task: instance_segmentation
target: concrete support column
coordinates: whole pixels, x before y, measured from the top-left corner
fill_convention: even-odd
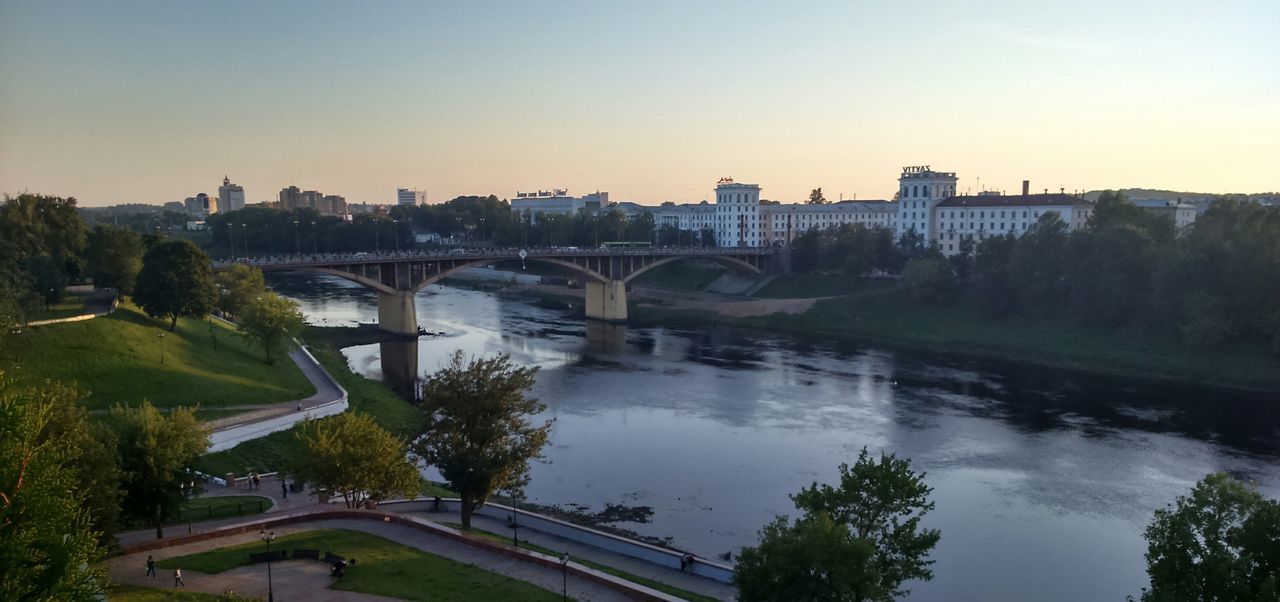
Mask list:
[[[594,281],[586,281],[585,313],[587,318],[617,323],[625,323],[627,319],[627,301],[625,283],[620,280],[612,280],[606,283]]]
[[[415,295],[413,291],[397,291],[391,294],[379,292],[378,298],[379,316],[379,328],[384,331],[396,334],[416,337],[418,333],[417,329]]]

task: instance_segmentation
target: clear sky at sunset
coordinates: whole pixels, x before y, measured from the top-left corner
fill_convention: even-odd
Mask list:
[[[817,2],[384,2],[0,0],[0,191],[76,196],[85,205],[178,200],[202,191],[214,194],[225,172],[245,187],[249,201],[273,199],[281,187],[293,184],[363,202],[393,203],[396,186],[426,188],[434,202],[462,194],[514,195],[514,191],[565,186],[575,193],[608,189],[614,201],[701,201],[722,175],[762,185],[766,198],[797,202],[820,185],[829,197],[889,198],[901,166],[923,164],[960,174],[960,186],[1015,190],[1025,178],[1036,188],[1148,187],[1211,192],[1260,192],[1280,189],[1280,0],[1159,1]]]

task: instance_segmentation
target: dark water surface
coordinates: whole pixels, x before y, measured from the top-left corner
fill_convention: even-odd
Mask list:
[[[433,286],[418,296],[419,324],[448,334],[407,344],[357,346],[344,350],[354,370],[371,377],[401,382],[411,374],[435,371],[455,348],[473,354],[508,352],[518,364],[541,366],[535,393],[556,421],[545,463],[533,466],[529,501],[545,504],[581,504],[598,511],[610,503],[653,507],[651,522],[618,524],[710,557],[754,543],[759,528],[778,514],[795,514],[787,495],[813,482],[834,482],[838,464],[852,461],[863,446],[904,456],[927,475],[937,506],[925,522],[942,530],[932,582],[914,584],[911,600],[1121,600],[1146,584],[1142,531],[1155,510],[1183,494],[1206,473],[1223,470],[1258,482],[1266,495],[1280,495],[1280,398],[1168,386],[933,355],[921,355],[715,327],[694,331],[657,328],[605,329],[535,305],[468,290]],[[270,278],[276,289],[300,301],[311,323],[337,325],[377,321],[374,293],[340,280],[320,276],[284,275]]]

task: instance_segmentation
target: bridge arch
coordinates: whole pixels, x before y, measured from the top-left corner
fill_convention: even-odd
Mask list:
[[[634,271],[623,278],[623,282],[628,283],[651,269],[673,262],[692,259],[704,259],[714,261],[731,269],[749,272],[756,274],[764,274],[762,269],[746,261],[734,257],[718,255],[710,255],[708,256],[676,256],[659,259],[644,266]]]
[[[415,293],[432,284],[436,283],[454,273],[467,269],[475,267],[494,264],[503,261],[513,261],[507,258],[497,259],[488,258],[476,260],[460,264],[428,277],[421,282],[414,285],[412,289]],[[593,280],[604,283],[610,281],[607,277],[594,270],[566,261],[554,258],[540,257],[528,257],[524,261],[533,262],[539,262],[551,265],[559,266],[584,275]]]
[[[295,271],[302,271],[325,274],[341,278],[349,281],[354,282],[383,294],[395,294],[395,289],[380,282],[348,271],[322,267],[309,266],[305,267],[298,267]]]

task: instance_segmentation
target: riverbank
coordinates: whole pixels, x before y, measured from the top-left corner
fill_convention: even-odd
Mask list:
[[[829,296],[801,298],[793,297],[815,283],[788,278],[769,284],[755,298],[731,297],[688,290],[638,287],[632,290],[629,313],[631,325],[700,328],[709,324],[861,344],[977,360],[983,359],[1102,375],[1266,393],[1280,392],[1280,361],[1261,346],[1237,346],[1204,351],[1189,351],[1178,341],[1141,332],[1131,332],[1085,327],[1065,319],[991,319],[970,302],[945,307],[924,305],[914,301],[892,281],[864,280],[847,283],[826,282],[815,288]],[[537,299],[540,305],[565,308],[581,316],[582,290],[550,285],[487,285],[455,284],[506,296]]]

